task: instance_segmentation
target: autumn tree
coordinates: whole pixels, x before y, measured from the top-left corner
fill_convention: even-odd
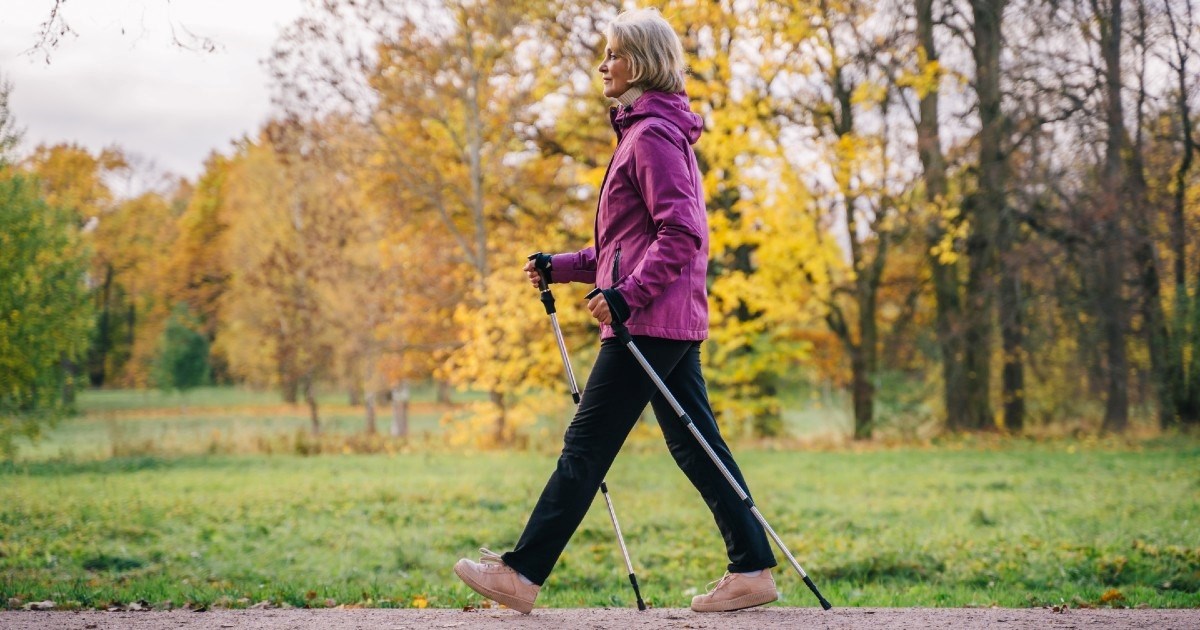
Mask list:
[[[347,224],[357,210],[343,193],[343,179],[318,135],[309,132],[298,120],[284,120],[268,124],[255,142],[245,142],[226,165],[220,212],[227,222],[225,258],[230,261],[228,287],[221,300],[221,326],[217,333],[217,348],[234,373],[255,383],[280,387],[287,401],[302,396],[308,407],[312,433],[321,431],[317,390],[321,383],[336,378],[345,355],[338,352],[338,330],[330,306],[330,287],[339,280],[333,260],[338,246],[347,240]]]
[[[171,255],[165,265],[168,311],[178,303],[186,304],[190,313],[198,319],[198,330],[204,334],[211,346],[215,346],[218,327],[224,316],[222,311],[223,297],[229,287],[232,260],[229,256],[228,234],[231,218],[225,202],[230,159],[215,153],[206,160],[203,171],[189,192],[185,206],[175,222],[177,233]],[[225,357],[217,351],[212,358],[214,380],[219,382],[225,378]]]
[[[149,190],[135,197],[115,201],[113,207],[100,216],[90,234],[92,249],[91,266],[93,277],[101,279],[97,307],[100,311],[94,333],[93,350],[95,360],[94,371],[103,375],[103,384],[144,387],[149,384],[152,365],[159,350],[159,341],[172,307],[168,271],[177,233],[175,204],[161,191]]]
[[[393,199],[391,225],[416,225],[434,247],[423,273],[453,280],[446,285],[458,334],[443,350],[449,352],[442,375],[459,385],[487,389],[490,401],[477,412],[490,418],[492,441],[507,441],[513,434],[508,411],[538,370],[524,353],[511,353],[489,340],[502,338],[515,349],[543,331],[544,322],[512,315],[510,296],[530,296],[521,286],[519,268],[530,249],[550,249],[556,243],[529,240],[560,220],[557,209],[578,207],[579,199],[559,197],[571,189],[574,165],[539,142],[559,112],[586,104],[550,99],[546,73],[528,55],[554,68],[555,51],[540,46],[544,33],[564,28],[555,20],[560,3],[538,1],[508,5],[469,2],[429,3],[399,7],[381,2],[327,4],[318,17],[303,18],[282,41],[273,62],[288,106],[313,109],[341,103],[374,131],[376,154],[371,158],[378,187]],[[391,347],[410,348],[447,341],[424,339],[421,327],[411,327],[408,339],[392,338]],[[371,35],[368,42],[342,40],[336,33],[337,25],[349,22],[365,28]],[[313,90],[321,91],[327,98],[314,103]],[[558,358],[552,347],[546,347],[546,360]],[[585,105],[599,114],[596,99]]]

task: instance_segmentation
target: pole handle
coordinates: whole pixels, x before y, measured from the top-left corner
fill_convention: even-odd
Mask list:
[[[632,338],[625,324],[620,319],[614,311],[610,307],[610,314],[613,321],[609,324],[618,340],[625,344],[632,342]],[[585,295],[585,299],[589,300],[603,292],[598,286]]]
[[[539,290],[544,292],[549,291],[546,271],[535,263],[535,269],[539,276]],[[545,255],[544,253],[539,251],[529,255],[526,260],[535,261],[540,257]]]
[[[556,313],[555,300],[551,291],[548,285],[546,270],[539,267],[535,262],[535,270],[537,271],[539,278],[540,299],[548,315],[552,315]],[[545,255],[541,252],[537,252],[528,256],[527,260],[535,261],[540,257]]]

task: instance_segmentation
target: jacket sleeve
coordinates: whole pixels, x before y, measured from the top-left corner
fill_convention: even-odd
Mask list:
[[[705,209],[698,182],[694,180],[686,142],[672,135],[659,125],[648,125],[634,143],[634,174],[644,202],[650,214],[656,233],[643,258],[616,287],[631,308],[640,308],[649,303],[682,275],[684,269],[702,248],[706,224]]]
[[[551,278],[554,283],[582,282],[588,284],[594,284],[596,280],[596,273],[597,259],[594,247],[589,247],[574,253],[555,254],[551,258]]]

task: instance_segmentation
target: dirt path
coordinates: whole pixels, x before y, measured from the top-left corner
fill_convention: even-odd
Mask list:
[[[1113,629],[1200,630],[1200,609],[1180,610],[1066,610],[1059,613],[1049,609],[882,609],[848,608],[824,612],[814,608],[787,608],[775,607],[724,614],[700,614],[678,609],[659,609],[642,612],[630,609],[539,609],[527,616],[507,610],[395,610],[373,609],[341,610],[219,610],[199,613],[179,610],[168,612],[64,612],[16,611],[0,612],[0,628],[7,630],[29,630],[47,628],[70,630],[220,630],[230,628],[257,630],[323,629],[336,630],[427,630],[440,628],[548,630],[621,628],[635,630],[697,629],[746,630],[768,628],[810,628],[823,630],[900,628],[911,629],[991,628],[995,629],[1042,628],[1058,630],[1096,628]]]

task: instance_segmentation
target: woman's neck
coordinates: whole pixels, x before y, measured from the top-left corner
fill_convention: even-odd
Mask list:
[[[645,92],[642,88],[634,86],[629,88],[622,94],[615,98],[620,104],[623,107],[629,107]]]

